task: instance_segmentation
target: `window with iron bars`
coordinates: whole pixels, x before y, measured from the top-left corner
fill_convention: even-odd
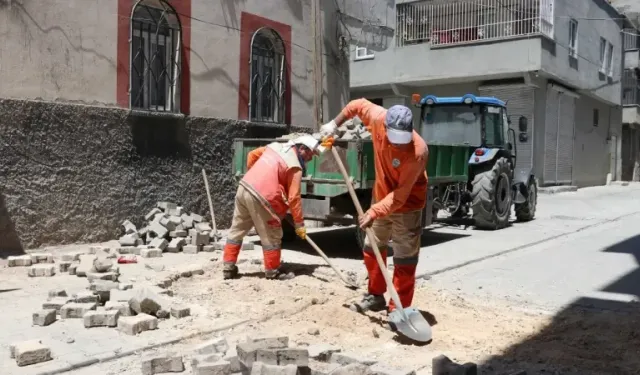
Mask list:
[[[640,105],[640,78],[637,71],[634,69],[627,69],[623,71],[622,82],[622,88],[623,92],[622,97],[622,105]]]
[[[276,31],[269,28],[261,28],[254,33],[251,43],[250,73],[251,77],[249,109],[251,121],[262,122],[285,123],[285,82],[286,72],[285,47],[282,39]]]
[[[171,6],[162,0],[141,0],[132,12],[131,25],[130,107],[134,109],[167,112],[178,112],[180,108],[180,66],[181,30],[178,16]]]

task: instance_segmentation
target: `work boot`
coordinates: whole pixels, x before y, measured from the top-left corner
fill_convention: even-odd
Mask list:
[[[361,313],[368,311],[378,312],[386,309],[386,301],[383,295],[376,295],[368,294],[359,302],[353,303],[350,307],[351,310]]]
[[[289,280],[294,278],[295,276],[296,275],[291,272],[287,273],[283,273],[281,270],[277,269],[273,270],[266,270],[265,273],[265,278],[271,280]]]
[[[233,279],[238,277],[238,267],[234,264],[224,264],[223,269],[223,279]]]

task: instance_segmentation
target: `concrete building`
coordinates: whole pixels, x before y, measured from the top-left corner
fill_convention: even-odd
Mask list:
[[[0,49],[0,98],[39,99],[131,108],[146,111],[313,126],[313,40],[310,1],[282,0],[265,1],[145,0],[62,0],[28,1],[4,0],[0,2],[0,34],[4,36]],[[322,30],[326,30],[323,48],[325,111],[335,110],[348,99],[348,59],[338,46],[335,2],[321,2],[323,7]]]
[[[209,178],[217,223],[220,229],[229,226],[237,184],[231,170],[234,138],[274,138],[291,131],[310,130],[318,113],[337,113],[349,98],[349,56],[338,7],[347,0],[314,2],[320,5],[318,18],[310,0],[0,0],[0,191],[0,257],[47,244],[114,240],[121,224],[126,218],[140,225],[142,216],[162,200],[181,204],[188,212],[209,213],[201,170],[205,169]]]
[[[351,69],[351,97],[365,97],[387,106],[398,103],[408,104],[412,93],[447,96],[471,93],[497,97],[508,102],[508,110],[511,115],[525,115],[530,123],[528,140],[518,145],[519,163],[523,161],[533,168],[541,185],[567,184],[581,186],[605,184],[609,173],[612,179],[619,179],[621,172],[621,78],[623,67],[623,23],[617,11],[605,0],[485,0],[479,1],[457,0],[387,2],[364,17],[394,32],[386,33],[361,31],[359,38],[354,38]]]
[[[621,159],[622,170],[621,179],[627,181],[640,181],[640,55],[640,2],[627,0],[616,0],[611,3],[625,16],[624,43],[624,68],[622,80],[622,96],[623,112],[622,135],[622,150]]]

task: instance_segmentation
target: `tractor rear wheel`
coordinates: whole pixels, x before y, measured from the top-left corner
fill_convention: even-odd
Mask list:
[[[497,160],[490,169],[478,171],[472,182],[471,205],[475,227],[479,229],[492,230],[502,229],[508,225],[510,216],[512,199],[511,190],[511,172],[510,165],[507,158],[502,157]]]
[[[537,184],[535,178],[531,177],[529,180],[527,188],[528,194],[526,201],[520,204],[516,203],[515,206],[515,211],[516,217],[518,221],[523,222],[530,221],[534,219],[536,210],[537,202]]]

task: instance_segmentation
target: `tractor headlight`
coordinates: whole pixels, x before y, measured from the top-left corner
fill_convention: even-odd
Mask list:
[[[434,104],[434,100],[432,99],[427,99],[426,104],[428,105],[432,105]]]
[[[468,97],[464,99],[464,103],[467,104],[472,104],[473,100],[472,102],[472,98]]]

